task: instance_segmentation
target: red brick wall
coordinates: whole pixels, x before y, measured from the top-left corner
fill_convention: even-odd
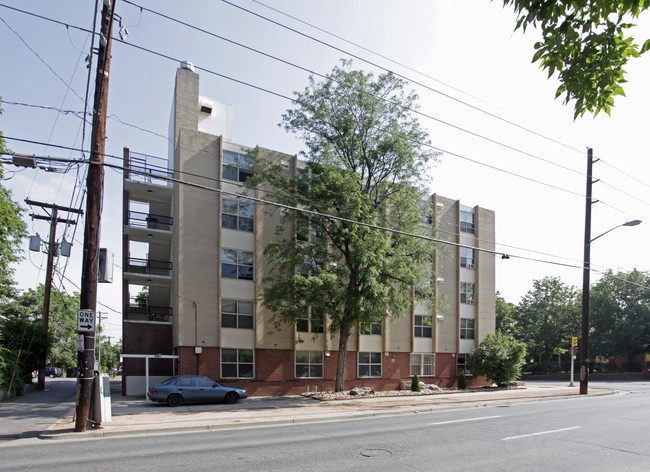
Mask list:
[[[276,396],[301,394],[309,390],[325,391],[334,390],[338,355],[338,351],[330,351],[330,356],[324,357],[324,377],[319,379],[294,379],[294,350],[258,349],[255,353],[255,378],[250,380],[244,379],[220,379],[220,348],[203,348],[201,354],[195,354],[194,347],[179,347],[178,374],[196,374],[198,361],[198,373],[230,385],[235,385],[246,389],[250,396]],[[347,352],[345,380],[346,390],[358,387],[372,387],[378,391],[399,389],[401,380],[410,380],[409,353],[395,352],[382,356],[382,378],[357,378],[357,351]],[[438,385],[442,387],[452,387],[456,385],[456,358],[450,354],[440,353],[436,355],[435,376],[420,378],[423,382]],[[485,385],[485,379],[470,377],[467,382],[471,386]]]
[[[123,346],[125,346],[124,354],[160,354],[169,355],[173,353],[171,348],[172,344],[172,329],[171,325],[158,324],[152,323],[137,323],[125,322],[123,325]],[[173,365],[172,360],[158,359],[150,359],[149,364],[149,374],[155,376],[161,376],[172,375]],[[136,358],[124,358],[124,372],[126,376],[130,375],[139,376],[145,375],[145,360]]]

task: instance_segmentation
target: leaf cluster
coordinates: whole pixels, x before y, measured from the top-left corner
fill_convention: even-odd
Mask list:
[[[624,67],[630,58],[638,57],[650,48],[650,39],[640,46],[626,33],[635,25],[629,22],[650,6],[650,2],[643,0],[541,0],[504,0],[504,5],[512,5],[518,17],[515,30],[521,28],[525,31],[528,26],[540,27],[543,39],[536,43],[533,62],[539,61],[542,68],[547,69],[549,78],[557,72],[560,84],[556,92],[556,97],[564,96],[565,104],[574,99],[574,119],[588,111],[596,116],[601,111],[610,114],[616,95],[625,95],[622,85],[626,82]]]

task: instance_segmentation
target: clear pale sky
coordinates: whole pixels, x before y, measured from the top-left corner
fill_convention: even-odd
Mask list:
[[[611,116],[573,118],[573,109],[554,99],[557,83],[531,62],[537,31],[513,32],[516,16],[501,3],[484,0],[334,0],[330,1],[250,0],[232,1],[239,6],[319,40],[315,41],[219,0],[177,2],[142,0],[135,3],[196,26],[240,45],[186,28],[119,0],[115,10],[130,33],[125,44],[113,43],[109,96],[106,153],[119,157],[123,148],[167,158],[167,133],[177,60],[187,60],[213,73],[200,70],[200,93],[235,106],[234,141],[247,146],[257,145],[293,154],[303,149],[300,142],[277,126],[293,92],[307,86],[308,71],[325,75],[343,58],[355,54],[354,67],[376,72],[381,70],[361,58],[406,76],[420,96],[421,123],[429,130],[432,144],[445,151],[433,173],[431,192],[496,211],[496,249],[512,255],[508,260],[497,259],[497,291],[514,304],[532,287],[532,280],[556,275],[568,284],[580,286],[584,227],[586,151],[589,146],[601,161],[594,165],[594,177],[602,180],[594,185],[593,236],[631,219],[646,220],[640,227],[618,229],[592,244],[592,265],[600,270],[649,270],[645,244],[650,239],[648,139],[650,56],[634,60],[627,68],[626,97],[619,97]],[[79,115],[7,103],[12,102],[77,111],[83,110],[87,73],[84,60],[90,48],[90,34],[11,10],[10,6],[87,29],[92,27],[94,1],[0,0],[0,64],[0,95],[4,100],[0,128],[6,136],[78,148],[81,142],[81,120]],[[5,166],[5,183],[21,203],[25,198],[66,206],[79,206],[78,193],[85,185],[83,168],[63,174]],[[100,245],[115,251],[116,263],[121,266],[121,174],[107,169]],[[107,313],[106,335],[121,337],[121,276],[118,268],[113,284],[100,284],[98,310]],[[34,287],[45,280],[46,255],[27,251],[16,273],[21,290]],[[80,223],[63,281],[55,276],[56,286],[69,292],[79,290],[83,233]],[[7,139],[8,146],[17,153],[77,159],[79,153]],[[29,219],[29,232],[47,238],[48,222]],[[650,13],[635,31],[639,44],[650,36]],[[129,46],[136,45],[174,58],[163,58]],[[534,263],[519,256],[547,261]],[[241,46],[265,52],[265,57]],[[517,125],[493,118],[489,112]],[[108,158],[106,162],[120,164],[119,159]],[[91,132],[87,125],[85,149]],[[27,211],[42,214],[39,208]]]

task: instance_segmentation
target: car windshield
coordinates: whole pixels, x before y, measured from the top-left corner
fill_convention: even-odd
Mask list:
[[[163,385],[166,385],[171,383],[175,381],[177,377],[178,376],[174,376],[167,379],[160,383]]]

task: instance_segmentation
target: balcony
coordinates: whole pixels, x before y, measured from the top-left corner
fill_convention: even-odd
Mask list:
[[[132,298],[127,306],[126,306],[124,311],[126,319],[130,321],[138,321],[162,323],[172,323],[172,307],[155,307],[140,303],[134,298]]]
[[[172,231],[173,218],[169,216],[148,213],[135,211],[128,211],[127,216],[127,225],[135,228],[152,229],[166,231]]]

